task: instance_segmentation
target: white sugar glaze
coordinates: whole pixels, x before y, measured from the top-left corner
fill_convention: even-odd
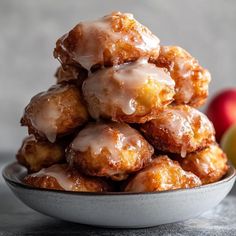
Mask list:
[[[114,107],[120,108],[125,114],[130,115],[135,113],[137,103],[136,98],[138,91],[142,89],[145,85],[151,81],[153,84],[153,86],[157,86],[157,93],[160,89],[160,87],[164,87],[166,86],[174,88],[175,84],[169,75],[164,69],[156,67],[154,64],[148,63],[147,59],[142,58],[135,62],[119,65],[106,69],[101,70],[91,75],[88,79],[84,81],[83,86],[83,92],[86,100],[89,102],[90,98],[94,97],[98,100],[100,104],[114,104]],[[99,118],[99,109],[94,108],[92,103],[89,107],[91,115],[96,119]]]
[[[61,86],[57,85],[52,87],[51,87],[49,91],[43,92],[37,95],[32,99],[35,100],[44,100],[43,106],[39,106],[36,112],[29,116],[32,124],[34,128],[45,135],[50,142],[55,142],[58,128],[57,125],[57,121],[60,117],[62,112],[59,105],[61,101],[59,99],[57,104],[53,103],[51,99],[52,96],[59,94],[69,88],[66,86]]]
[[[200,181],[193,173],[185,171],[177,164],[171,160],[166,156],[161,156],[163,157],[159,157],[155,158],[149,166],[139,172],[130,183],[128,187],[129,191],[141,192],[145,192],[148,191],[148,183],[153,184],[155,184],[158,189],[168,190],[169,189],[176,189],[176,184],[178,184],[177,188],[180,188],[183,183],[181,182],[186,180],[191,179],[190,180],[194,178],[196,185],[200,185],[201,183]],[[170,179],[173,178],[173,174],[179,177],[180,178],[175,181],[179,183],[175,183]],[[151,177],[154,179],[150,180],[150,178]]]
[[[140,139],[140,135],[137,131],[126,124],[114,123],[107,124],[93,124],[89,125],[82,130],[73,141],[71,146],[73,150],[77,151],[86,152],[90,147],[90,151],[95,155],[99,155],[105,147],[110,153],[113,161],[119,161],[119,157],[123,149],[125,148],[128,150],[138,150],[142,148],[142,142]]]
[[[132,14],[127,13],[123,14],[119,12],[117,12],[92,21],[80,22],[77,26],[81,32],[78,44],[74,52],[69,52],[64,46],[63,40],[66,40],[69,34],[64,35],[61,40],[62,40],[62,49],[72,55],[72,59],[80,64],[88,70],[94,65],[103,62],[103,56],[105,49],[109,49],[110,53],[115,50],[117,41],[123,41],[145,52],[153,50],[159,50],[159,46],[160,40],[154,35],[145,27],[138,22],[134,19]],[[114,27],[115,21],[124,16],[130,20],[134,21],[136,25],[135,30],[138,32],[134,33],[131,31],[124,32],[118,31],[114,31]]]
[[[194,96],[195,91],[195,85],[196,81],[193,80],[193,73],[196,73],[200,67],[197,60],[193,57],[186,51],[180,47],[174,46],[162,46],[161,49],[161,54],[168,59],[168,55],[170,52],[174,53],[174,57],[172,63],[170,67],[171,76],[173,76],[173,80],[174,79],[178,81],[179,80],[178,86],[176,90],[178,94],[181,94],[181,98],[185,104],[190,102],[192,97]],[[198,80],[208,81],[204,83],[202,83],[202,90],[208,90],[208,84],[211,80],[211,76],[209,72],[206,70],[201,70],[198,75]]]
[[[184,110],[184,106],[180,106],[180,107],[171,108],[164,110],[161,114],[161,119],[160,128],[168,129],[169,132],[175,137],[175,141],[182,145],[181,156],[184,157],[186,156],[186,147],[187,143],[184,142],[183,138],[186,134],[193,139],[195,139],[195,136],[198,135],[204,134],[206,131],[213,134],[214,133],[214,129],[212,124],[204,114],[193,108],[185,109],[187,108],[186,106]],[[197,144],[192,140],[188,140],[190,141],[192,146]],[[197,128],[195,123],[197,119],[198,126]]]
[[[185,132],[189,132],[193,133],[193,123],[195,119],[199,119],[200,123],[199,129],[196,130],[199,134],[204,132],[207,130],[214,132],[214,128],[213,128],[212,124],[204,114],[193,108],[189,109],[184,109],[180,105],[180,108],[172,108],[164,110],[161,115],[163,117],[167,117],[171,115],[173,119],[169,119],[163,120],[166,123],[161,125],[167,127],[169,127],[168,128],[172,134],[174,134],[179,137],[182,137]]]
[[[56,164],[49,167],[50,168],[45,168],[36,173],[29,175],[33,177],[38,177],[49,176],[55,178],[58,183],[64,190],[71,191],[73,187],[74,183],[73,182],[70,178],[70,177],[66,172],[66,170],[65,165]]]

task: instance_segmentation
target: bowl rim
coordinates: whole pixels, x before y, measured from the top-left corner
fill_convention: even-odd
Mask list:
[[[36,187],[31,186],[19,181],[14,180],[7,174],[8,170],[15,166],[17,166],[22,169],[22,168],[26,168],[17,162],[12,162],[5,165],[2,170],[2,175],[5,181],[9,184],[16,187],[25,189],[26,190],[31,190],[43,192],[47,192],[63,194],[69,194],[83,196],[117,196],[138,195],[157,195],[168,193],[178,193],[182,192],[191,191],[209,188],[210,187],[216,187],[225,183],[229,182],[233,179],[236,178],[236,170],[232,164],[228,163],[229,167],[228,171],[222,179],[216,182],[191,188],[179,189],[160,191],[162,192],[84,192],[66,191],[53,189],[49,189]],[[17,177],[17,172],[16,175]]]

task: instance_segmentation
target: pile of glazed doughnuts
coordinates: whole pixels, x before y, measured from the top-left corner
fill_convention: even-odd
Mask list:
[[[203,105],[208,95],[208,87],[211,77],[209,72],[198,64],[198,61],[183,49],[177,46],[160,46],[160,41],[150,30],[135,20],[132,14],[123,14],[118,11],[94,21],[81,22],[70,31],[57,40],[53,55],[62,63],[56,73],[57,83],[45,91],[34,96],[26,107],[21,122],[22,126],[27,126],[29,135],[25,138],[21,147],[17,154],[17,161],[28,169],[28,174],[23,181],[33,187],[71,191],[104,192],[114,191],[121,192],[145,192],[160,191],[184,188],[190,188],[218,181],[225,175],[228,169],[227,158],[216,142],[214,129],[211,123],[205,115],[196,109]]]

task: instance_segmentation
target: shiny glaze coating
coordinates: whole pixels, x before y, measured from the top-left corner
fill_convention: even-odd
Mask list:
[[[175,89],[176,93],[174,97],[174,102],[177,104],[186,104],[190,105],[194,107],[198,107],[204,104],[208,95],[208,85],[211,80],[211,76],[209,71],[200,66],[197,60],[188,53],[187,51],[180,47],[176,46],[161,46],[160,54],[156,62],[157,66],[167,68],[172,78],[176,84]]]
[[[174,94],[174,82],[166,71],[150,63],[145,59],[139,59],[138,61],[109,68],[104,69],[94,73],[84,81],[82,88],[84,97],[87,103],[90,114],[93,118],[98,119],[101,117],[111,119],[114,121],[122,121],[130,123],[143,123],[155,117],[157,113],[161,110],[168,104],[172,102]]]
[[[215,137],[214,136],[215,132],[212,124],[204,114],[197,110],[189,106],[185,105],[178,105],[169,107],[159,113],[155,119],[141,125],[141,130],[152,145],[157,149],[168,152],[181,154],[182,157],[185,157],[187,153],[195,151],[204,147],[215,141]]]
[[[184,170],[193,172],[195,174],[200,178],[203,184],[206,184],[215,182],[221,179],[226,173],[228,169],[227,161],[227,157],[221,149],[217,144],[213,144],[208,147],[204,149],[197,152],[191,153],[190,153],[185,157],[187,158],[179,158],[178,160]]]
[[[113,189],[105,181],[99,178],[92,177],[86,176],[74,169],[69,167],[67,164],[55,164],[36,173],[28,175],[23,180],[25,183],[35,187],[42,188],[58,190],[70,191],[83,192],[103,192],[110,191]]]
[[[23,140],[22,145],[18,151],[16,155],[18,162],[27,168],[29,172],[36,172],[42,169],[43,168],[51,166],[53,164],[59,163],[65,161],[65,147],[63,142],[50,143],[49,141],[45,140],[38,140],[33,136],[35,135],[29,135]]]
[[[34,133],[37,137],[46,138],[51,142],[55,142],[57,137],[65,135],[72,132],[76,128],[84,124],[88,119],[88,114],[79,90],[75,85],[69,84],[59,84],[51,87],[48,91],[40,93],[33,97],[30,102],[25,109],[24,114],[21,120],[21,124],[28,127],[29,133]]]
[[[114,12],[109,15],[103,17],[97,20],[92,21],[82,22],[77,25],[68,33],[64,35],[59,39],[57,40],[56,47],[54,50],[54,57],[58,59],[63,65],[67,64],[72,65],[79,65],[88,70],[99,67],[116,65],[136,60],[142,57],[146,57],[152,60],[156,59],[158,57],[160,48],[159,44],[159,40],[149,29],[142,25],[134,19],[132,14],[118,12]]]
[[[70,164],[72,166],[79,169],[86,174],[93,176],[102,176],[111,178],[111,179],[119,181],[127,178],[130,173],[137,171],[144,167],[149,162],[154,151],[152,147],[141,135],[138,131],[123,123],[101,123],[97,124],[89,124],[81,131],[78,134],[69,147],[67,154],[67,160]]]
[[[202,185],[201,184],[201,181],[197,176],[190,172],[184,171],[181,167],[177,161],[173,161],[166,156],[157,156],[147,167],[140,171],[130,180],[125,188],[124,192],[150,192],[170,190],[182,188],[190,188]]]

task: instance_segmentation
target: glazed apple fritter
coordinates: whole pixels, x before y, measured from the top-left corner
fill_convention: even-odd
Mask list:
[[[201,180],[197,176],[190,172],[184,171],[181,167],[177,161],[173,161],[167,156],[159,156],[154,158],[150,165],[145,168],[137,173],[128,183],[124,190],[126,192],[150,192],[170,190],[178,189],[183,188],[190,188],[202,185],[201,184]]]
[[[126,62],[134,61],[142,57],[150,58],[150,60],[154,60],[158,57],[160,48],[159,44],[159,40],[149,29],[142,25],[134,19],[132,14],[126,14],[118,12],[114,12],[109,15],[103,17],[97,20],[88,22],[82,22],[77,25],[68,33],[62,36],[57,42],[54,51],[54,57],[58,59],[64,65],[78,65],[83,67],[88,70],[103,66],[111,66],[125,63]]]
[[[103,192],[112,191],[112,188],[107,182],[100,178],[86,176],[79,172],[79,171],[69,167],[67,164],[55,164],[36,173],[32,174],[26,176],[23,181],[25,183],[34,187],[41,188],[57,190],[71,191],[80,192]]]
[[[181,163],[180,164],[184,170],[193,172],[196,175],[200,178],[203,184],[206,184],[218,181],[219,180],[225,175],[228,169],[227,161],[227,157],[225,154],[217,144],[213,144],[208,147],[200,151],[192,153],[190,153],[185,157],[187,158],[180,158],[177,160]]]
[[[77,83],[75,84],[81,85],[83,81],[88,75],[88,71],[80,67],[77,67],[68,65],[64,65],[63,67],[61,66],[58,68],[55,74],[56,80],[57,80],[57,84],[67,82],[75,81]]]
[[[101,176],[108,177],[114,180],[118,181],[126,179],[130,173],[140,170],[142,168],[151,161],[151,158],[154,151],[152,147],[138,132],[138,131],[123,123],[105,123],[93,124],[91,123],[85,127],[82,131],[80,131],[69,147],[67,154],[67,160],[70,164],[72,166],[78,169],[88,175],[95,176]]]
[[[194,58],[186,51],[180,47],[176,46],[161,46],[160,54],[157,60],[157,66],[167,68],[172,78],[176,84],[175,88],[176,92],[175,96],[174,96],[176,104],[186,104],[190,105],[194,107],[198,107],[204,104],[208,95],[208,86],[211,79],[211,75],[210,75],[209,71],[200,66],[197,60]]]
[[[124,121],[130,123],[143,123],[155,117],[157,113],[165,107],[165,106],[173,101],[174,91],[174,82],[166,72],[161,68],[156,67],[154,64],[148,63],[146,59],[141,59],[135,62],[104,69],[94,73],[84,81],[82,88],[84,97],[87,103],[90,114],[93,118],[98,119],[101,117],[111,119],[114,121]]]
[[[25,109],[24,115],[21,120],[21,124],[28,127],[28,132],[33,134],[38,138],[47,138],[51,142],[55,142],[56,138],[72,132],[76,128],[84,124],[88,119],[88,114],[81,95],[78,88],[74,85],[70,84],[59,84],[51,87],[48,91],[40,93],[33,97],[30,102]]]
[[[144,135],[155,148],[162,151],[181,154],[182,157],[185,157],[187,153],[192,152],[207,146],[216,140],[214,136],[215,132],[212,124],[204,114],[197,110],[187,105],[179,105],[177,106],[172,106],[167,108],[163,111],[159,113],[155,119],[141,125],[141,130],[144,134]]]
[[[26,167],[30,173],[39,171],[43,168],[51,166],[51,165],[65,161],[65,146],[62,142],[50,143],[50,142],[46,140],[42,140],[40,141],[35,138],[34,135],[28,135],[23,141],[22,145],[18,151],[16,157],[19,163]]]

